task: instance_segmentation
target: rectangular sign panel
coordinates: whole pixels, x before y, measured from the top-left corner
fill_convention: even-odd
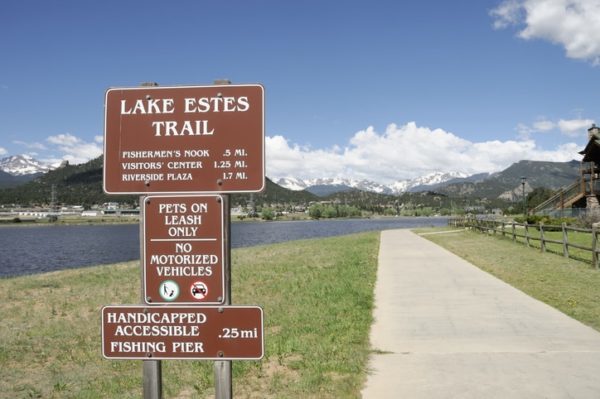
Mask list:
[[[104,166],[104,191],[110,194],[143,194],[204,192],[209,193],[260,192],[265,186],[264,135],[264,88],[259,85],[212,85],[208,86],[115,88],[106,91],[105,106]]]
[[[224,281],[223,204],[222,197],[217,195],[195,196],[156,196],[145,197],[143,204],[143,274],[145,302],[150,304],[163,303],[194,304],[222,304],[224,299]]]
[[[167,359],[241,360],[258,360],[264,356],[263,313],[261,308],[256,306],[225,306],[221,307],[195,306],[159,306],[151,307],[122,305],[124,306],[107,306],[102,309],[102,348],[103,356],[108,359],[136,359],[143,360],[154,359],[158,360]]]

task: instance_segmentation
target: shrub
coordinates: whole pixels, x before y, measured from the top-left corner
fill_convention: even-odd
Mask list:
[[[263,208],[261,212],[261,218],[264,220],[270,221],[274,219],[275,215],[275,214],[271,208]]]

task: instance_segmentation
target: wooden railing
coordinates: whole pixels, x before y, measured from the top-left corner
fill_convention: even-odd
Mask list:
[[[598,241],[598,228],[588,229],[568,226],[564,223],[557,225],[532,224],[500,221],[488,219],[468,218],[451,218],[448,222],[453,227],[462,227],[490,235],[498,234],[504,237],[509,238],[514,242],[520,242],[530,247],[539,245],[541,252],[547,252],[562,253],[563,257],[576,259],[590,262],[596,269],[600,268]],[[584,245],[583,241],[588,241],[590,246]],[[549,244],[555,247],[549,248]]]
[[[559,190],[555,195],[543,202],[537,206],[532,210],[534,214],[541,212],[545,210],[551,210],[563,208],[566,206],[565,203],[573,198],[575,198],[585,193],[585,182],[583,179],[579,179],[569,186],[565,188]]]
[[[557,210],[569,208],[577,201],[587,195],[591,195],[600,193],[600,182],[597,178],[592,180],[588,177],[581,177],[571,185],[561,189],[554,195],[531,210],[531,214],[545,214]]]

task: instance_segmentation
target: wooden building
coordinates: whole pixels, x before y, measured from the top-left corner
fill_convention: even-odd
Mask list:
[[[584,150],[579,152],[583,157],[581,163],[581,184],[586,186],[581,188],[586,198],[586,209],[600,210],[600,205],[598,199],[599,191],[600,187],[598,185],[598,173],[600,170],[600,129],[594,123],[591,128],[588,129],[588,142]]]
[[[580,175],[576,181],[571,185],[561,189],[558,193],[533,209],[533,214],[551,214],[557,216],[570,216],[564,213],[564,209],[577,208],[586,208],[588,213],[589,211],[600,213],[600,206],[598,198],[600,194],[599,171],[600,173],[600,128],[593,124],[588,130],[588,142],[584,149],[578,153],[583,155],[580,168]]]

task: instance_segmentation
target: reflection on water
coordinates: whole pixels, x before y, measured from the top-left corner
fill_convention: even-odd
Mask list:
[[[139,225],[92,225],[90,226],[66,226],[4,227],[0,228],[0,276],[9,276],[38,273],[70,268],[135,260],[140,258],[139,237]],[[365,219],[277,222],[245,222],[232,224],[232,248],[243,247],[301,239],[342,235],[365,231],[420,227],[425,226],[442,226],[447,224],[447,218],[386,218],[384,219]]]

